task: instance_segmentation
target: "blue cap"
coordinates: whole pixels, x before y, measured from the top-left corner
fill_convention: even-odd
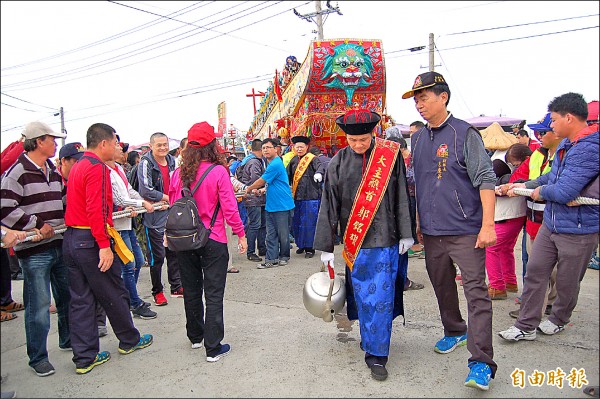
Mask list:
[[[83,156],[85,149],[80,142],[75,142],[73,143],[69,143],[62,146],[59,152],[59,159],[63,158],[68,157],[74,158],[78,160]]]
[[[540,132],[551,131],[552,131],[552,128],[550,127],[551,123],[550,112],[548,112],[542,120],[535,124],[528,124],[527,126],[532,130]]]

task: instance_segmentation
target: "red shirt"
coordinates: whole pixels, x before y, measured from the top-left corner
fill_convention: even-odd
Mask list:
[[[532,150],[532,152],[541,147],[541,143],[537,141],[530,139],[528,147]]]
[[[86,151],[81,159],[74,164],[69,175],[69,188],[67,192],[67,202],[68,206],[65,213],[65,225],[70,226],[85,226],[90,227],[92,233],[100,248],[106,248],[110,246],[110,238],[105,225],[115,226],[112,219],[113,198],[109,167],[94,153]]]
[[[529,167],[530,157],[527,157],[526,160],[521,163],[513,172],[510,177],[509,182],[509,183],[513,183],[517,180],[529,180]]]
[[[169,188],[170,184],[170,179],[168,163],[164,166],[158,164],[162,175],[163,181],[163,193],[168,193]]]

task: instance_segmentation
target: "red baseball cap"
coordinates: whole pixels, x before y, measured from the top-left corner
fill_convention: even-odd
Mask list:
[[[212,142],[216,137],[214,129],[211,125],[206,122],[195,123],[189,130],[188,133],[188,145],[194,148],[200,148],[205,146]]]

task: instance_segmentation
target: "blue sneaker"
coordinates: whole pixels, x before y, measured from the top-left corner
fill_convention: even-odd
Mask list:
[[[129,354],[136,350],[145,348],[151,345],[153,341],[153,336],[150,334],[143,334],[140,338],[139,343],[134,346],[128,349],[124,349],[120,347],[118,349],[119,353],[124,354]]]
[[[458,347],[466,345],[467,341],[467,334],[456,336],[445,336],[437,342],[434,348],[434,351],[441,354],[446,354],[451,352]]]
[[[487,391],[489,388],[489,384],[491,377],[492,373],[491,369],[489,365],[483,362],[473,361],[468,364],[470,371],[465,381],[464,385],[468,387],[477,388],[481,390]]]

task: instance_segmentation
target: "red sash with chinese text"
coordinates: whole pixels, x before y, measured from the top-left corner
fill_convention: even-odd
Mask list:
[[[300,180],[303,175],[306,171],[311,162],[315,155],[311,153],[308,153],[301,158],[295,171],[293,179],[292,192],[293,197],[295,198],[295,194]]]
[[[351,272],[355,260],[361,247],[367,232],[372,222],[387,188],[392,172],[393,166],[396,160],[400,148],[398,143],[392,141],[375,138],[375,145],[368,163],[366,172],[363,177],[357,192],[346,228],[344,236],[344,247],[342,254]]]

